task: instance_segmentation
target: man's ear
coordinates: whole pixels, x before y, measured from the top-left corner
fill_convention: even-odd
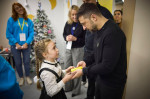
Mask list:
[[[91,20],[93,21],[97,21],[97,16],[95,14],[91,14]]]

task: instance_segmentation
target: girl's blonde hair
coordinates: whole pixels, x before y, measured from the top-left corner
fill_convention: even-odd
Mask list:
[[[41,40],[35,44],[34,48],[35,52],[36,64],[36,73],[38,80],[40,78],[39,75],[39,69],[41,66],[42,61],[44,60],[43,53],[47,51],[47,45],[52,41],[49,39],[44,39],[42,40]],[[39,80],[37,82],[37,89],[41,89],[41,86]]]
[[[79,7],[75,5],[72,5],[70,9],[69,8],[68,18],[69,18],[67,22],[69,23],[67,24],[72,24],[73,22],[73,20],[71,18],[71,11],[74,10],[78,11],[79,9]]]

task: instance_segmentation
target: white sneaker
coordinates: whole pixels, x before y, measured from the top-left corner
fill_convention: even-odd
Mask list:
[[[88,82],[83,86],[86,88],[88,88]]]
[[[24,78],[20,78],[19,82],[19,86],[22,86],[24,83]]]
[[[32,83],[32,79],[31,81],[30,77],[26,77],[26,79],[27,83],[31,85]]]
[[[82,81],[81,84],[81,85],[85,85],[87,83]]]

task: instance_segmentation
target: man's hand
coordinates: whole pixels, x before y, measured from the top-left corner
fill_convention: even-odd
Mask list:
[[[82,66],[83,68],[86,67],[86,63],[84,61],[80,61],[79,63],[78,61],[77,67]]]
[[[74,74],[72,78],[73,79],[77,78],[83,75],[82,69],[79,69],[71,73]]]

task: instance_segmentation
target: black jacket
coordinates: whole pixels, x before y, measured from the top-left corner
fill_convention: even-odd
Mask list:
[[[118,25],[113,22],[115,21],[109,20],[104,24],[104,25],[94,36],[94,57],[90,57],[95,59],[95,64],[94,64],[91,66],[83,69],[83,73],[89,75],[98,75],[100,78],[102,83],[115,87],[113,86],[121,86],[125,84],[127,76],[126,75],[127,62],[126,51],[126,39],[125,35],[121,29],[120,29]]]
[[[73,33],[71,33],[72,26],[76,26],[76,24],[78,24],[75,30],[74,29],[74,34],[73,34],[76,38],[77,36],[77,41],[73,41],[72,44],[72,48],[79,48],[84,46],[85,44],[85,35],[86,31],[84,30],[83,29],[82,25],[79,23],[75,23],[69,24],[66,22],[64,29],[63,35],[64,39],[66,42],[67,44],[66,37],[67,36],[69,35]]]

